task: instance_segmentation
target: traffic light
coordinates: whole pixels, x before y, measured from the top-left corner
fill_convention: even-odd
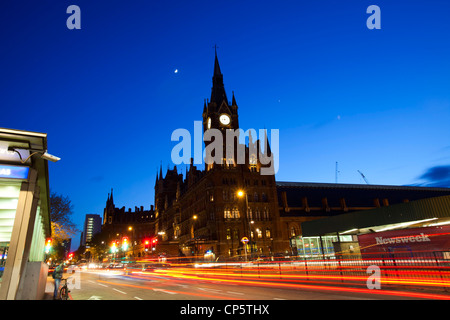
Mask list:
[[[111,251],[112,253],[116,253],[118,251],[116,241],[114,241],[111,246]]]
[[[49,254],[51,247],[52,240],[51,239],[47,239],[46,242],[45,249],[45,253],[48,254]]]
[[[128,238],[124,237],[122,240],[122,249],[123,251],[127,251],[129,245],[128,242]]]
[[[156,250],[156,246],[158,239],[157,238],[153,238],[152,241],[152,251],[155,251]]]
[[[73,259],[74,255],[74,253],[69,253],[68,258],[69,260]]]
[[[149,249],[150,244],[150,240],[149,239],[145,239],[144,242],[144,247],[145,251],[148,251]]]

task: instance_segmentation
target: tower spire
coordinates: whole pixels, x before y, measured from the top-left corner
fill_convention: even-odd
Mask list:
[[[113,188],[111,188],[111,193],[110,200],[111,204],[114,204],[113,197]]]
[[[214,46],[215,52],[214,71],[212,79],[213,85],[211,93],[211,97],[210,101],[216,103],[218,109],[224,100],[228,105],[228,102],[224,86],[223,80],[223,76],[221,72],[219,63],[217,55],[217,47],[216,45]]]

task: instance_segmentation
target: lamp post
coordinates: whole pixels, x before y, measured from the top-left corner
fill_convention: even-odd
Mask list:
[[[198,216],[197,215],[193,215],[192,219],[194,220],[193,224],[192,229],[193,230],[192,235],[194,239],[194,255],[196,261],[197,259],[197,240],[195,236],[195,224],[198,218]]]
[[[250,240],[250,257],[252,261],[252,251],[253,253],[252,244],[253,240],[252,239],[251,224],[255,223],[253,222],[255,221],[248,221],[248,216],[247,218],[248,212],[248,193],[242,190],[238,190],[237,195],[239,198],[243,198],[245,196],[244,218],[244,229],[246,224],[248,227],[249,236]],[[244,244],[245,246],[247,245],[245,244]]]

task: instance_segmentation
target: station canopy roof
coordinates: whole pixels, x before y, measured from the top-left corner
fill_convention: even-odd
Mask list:
[[[424,199],[372,209],[342,214],[326,218],[303,222],[302,225],[302,236],[306,237],[343,234],[361,234],[406,228],[411,227],[424,227],[432,225],[450,223],[450,196],[442,196]]]

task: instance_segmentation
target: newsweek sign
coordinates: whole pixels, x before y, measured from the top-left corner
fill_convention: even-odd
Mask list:
[[[423,233],[419,234],[421,235],[415,236],[407,236],[392,238],[375,237],[377,245],[378,244],[395,244],[404,243],[423,242],[427,242],[431,241],[428,235],[426,235]]]
[[[404,252],[423,252],[446,251],[450,251],[450,225],[444,225],[446,226],[441,226],[418,228],[404,229],[389,231],[359,235],[358,239],[360,246],[361,253],[381,253]]]

